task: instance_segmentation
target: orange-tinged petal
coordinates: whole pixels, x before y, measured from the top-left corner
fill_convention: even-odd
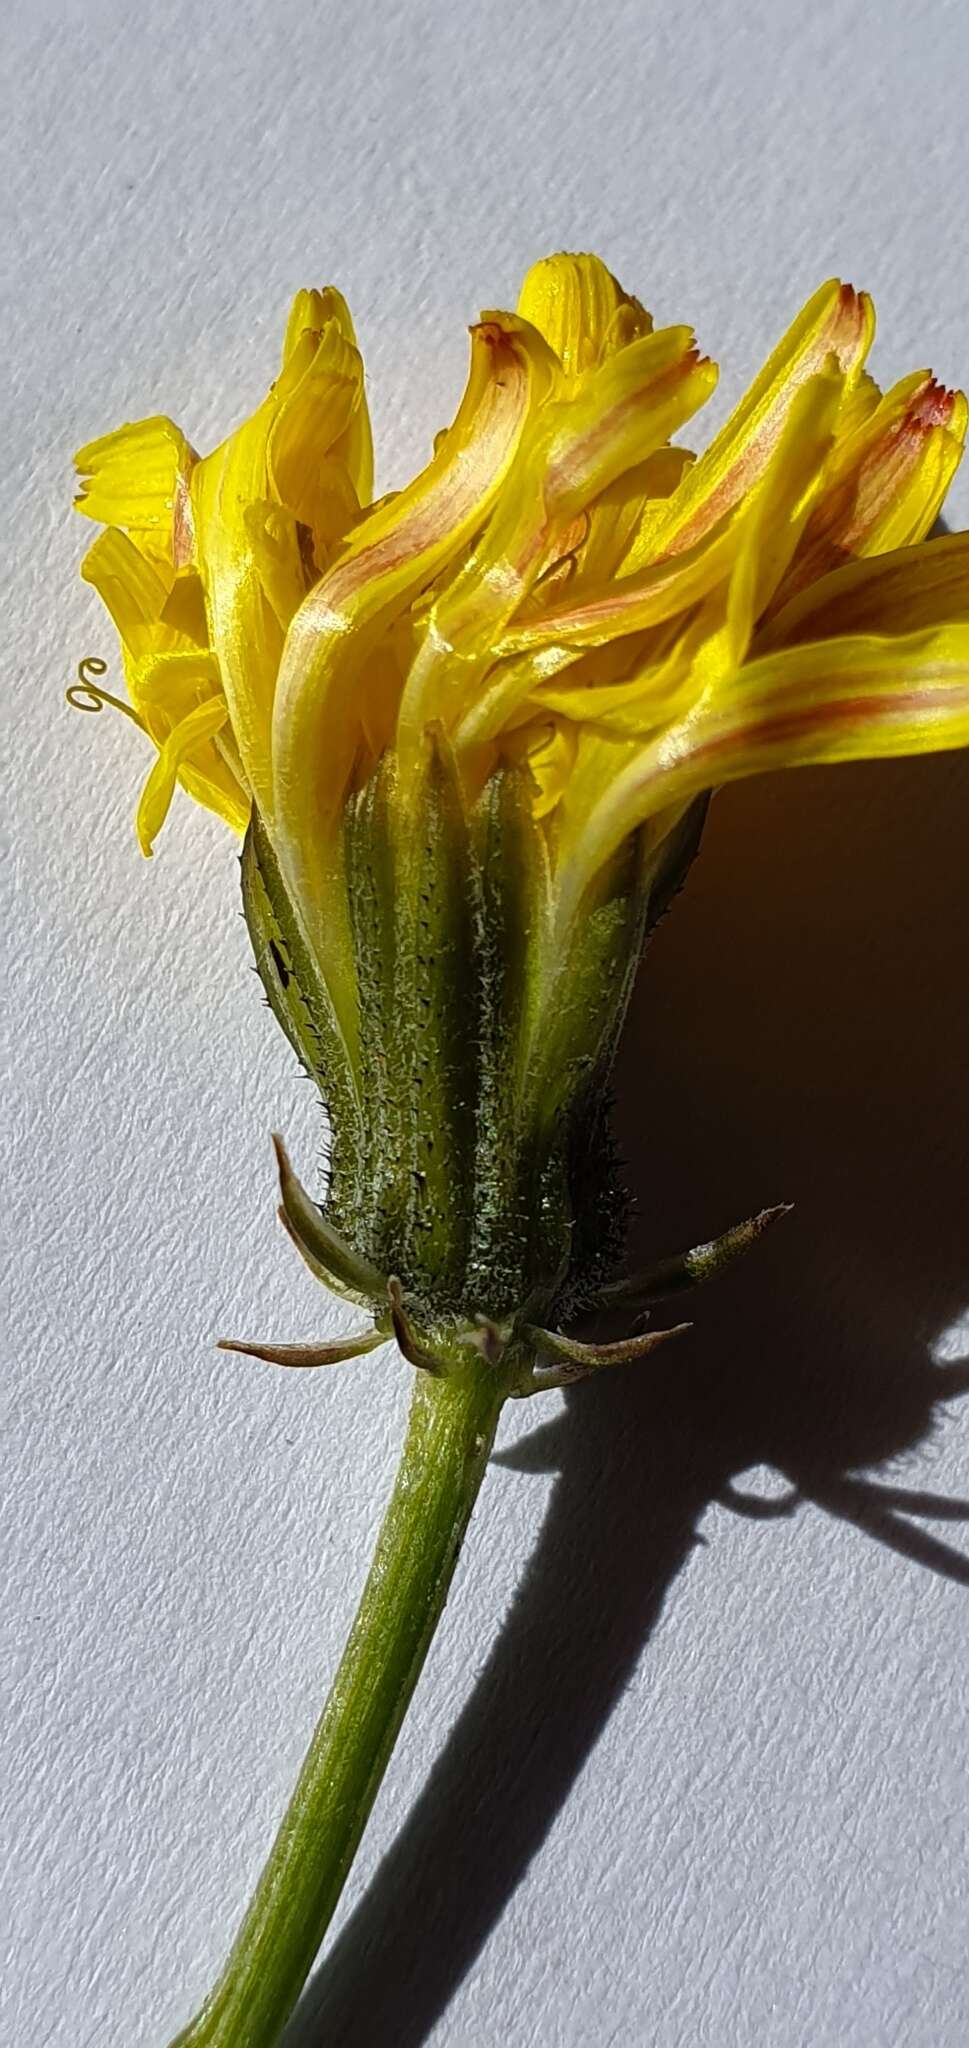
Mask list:
[[[557,881],[559,925],[564,928],[578,912],[587,883],[629,834],[652,815],[686,802],[692,795],[736,779],[781,767],[944,750],[969,743],[969,625],[957,625],[898,638],[854,637],[784,649],[748,664],[732,683],[640,749],[613,775],[581,817],[574,820]]]
[[[655,555],[689,547],[758,482],[782,431],[796,390],[808,379],[824,369],[831,355],[849,380],[849,390],[860,372],[874,333],[874,313],[868,296],[834,279],[820,289],[801,312],[715,440],[690,471],[673,499],[644,528],[639,547]]]
[[[932,626],[969,620],[969,533],[959,532],[845,564],[796,596],[781,610],[757,634],[756,651],[766,653],[782,646],[838,636],[913,631]]]
[[[808,514],[832,440],[844,380],[832,371],[814,377],[795,395],[785,428],[762,483],[747,505],[726,516],[690,549],[670,556],[633,575],[612,579],[597,592],[575,593],[567,602],[544,610],[509,631],[496,647],[499,656],[519,655],[546,646],[545,675],[566,664],[566,651],[603,646],[618,635],[641,632],[692,608],[731,576],[730,629],[733,663],[741,657],[754,621],[784,569]]]
[[[425,643],[414,664],[402,701],[399,744],[414,751],[428,722],[442,717],[449,728],[473,700],[491,661],[496,640],[535,585],[543,566],[554,557],[571,522],[625,471],[638,466],[708,395],[716,376],[715,367],[697,356],[690,329],[664,329],[614,354],[584,380],[575,397],[567,403],[549,402],[533,419],[490,523],[462,572],[432,607]]]
[[[641,632],[691,607],[726,577],[736,553],[738,535],[728,519],[689,551],[634,574],[608,581],[598,589],[576,592],[574,597],[513,625],[498,643],[495,653],[503,658],[543,648],[567,650],[590,649],[607,644],[618,636]],[[549,668],[560,665],[552,653]]]
[[[484,516],[514,455],[530,400],[533,365],[518,323],[502,327],[493,319],[472,330],[472,363],[467,391],[454,424],[442,440],[430,465],[413,484],[375,509],[357,529],[333,570],[315,587],[292,622],[279,683],[275,724],[278,801],[283,808],[300,783],[310,724],[315,737],[332,749],[341,726],[352,755],[357,721],[341,662],[352,633],[352,659],[357,667],[393,617],[458,552]],[[334,773],[321,797],[330,812],[343,796],[340,776]]]
[[[966,428],[967,406],[963,394],[944,390],[928,372],[916,373],[892,389],[854,435],[837,445],[821,495],[778,596],[781,603],[851,557],[876,554],[921,541],[933,525],[961,456]]]

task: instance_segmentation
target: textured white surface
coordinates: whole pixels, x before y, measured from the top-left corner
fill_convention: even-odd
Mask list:
[[[171,410],[203,447],[262,392],[292,289],[334,277],[351,297],[367,355],[385,486],[418,463],[462,383],[465,325],[482,304],[508,302],[529,259],[559,245],[595,246],[663,318],[691,319],[724,366],[721,410],[810,288],[835,268],[876,292],[883,377],[929,361],[950,381],[969,376],[967,17],[962,5],[732,0],[272,5],[20,0],[4,16],[6,108],[0,134],[5,364],[4,915],[10,1087],[4,1507],[1,2040],[15,2048],[161,2048],[210,1982],[288,1791],[349,1618],[401,1430],[407,1377],[389,1356],[310,1384],[215,1354],[214,1335],[316,1333],[322,1302],[274,1227],[269,1128],[281,1126],[307,1169],[317,1140],[313,1105],[249,975],[229,838],[181,800],[151,867],[139,860],[130,821],[143,750],[121,721],[73,718],[62,693],[80,654],[114,651],[105,619],[74,577],[83,534],[67,513],[71,448],[128,415]],[[966,1795],[969,1582],[939,1546],[969,1543],[942,1508],[969,1490],[969,1405],[951,1400],[969,1344],[966,1231],[969,761],[794,776],[723,799],[690,887],[655,945],[623,1061],[621,1126],[643,1188],[642,1240],[665,1249],[785,1195],[799,1212],[749,1270],[698,1304],[696,1333],[674,1361],[509,1419],[446,1618],[347,1895],[326,2012],[293,2028],[296,2047],[472,2048],[963,2048],[968,2037]],[[731,1480],[775,1500],[792,1479],[810,1499],[784,1518],[745,1520],[715,1498]],[[882,1462],[878,1483],[924,1495],[908,1515],[845,1478]]]

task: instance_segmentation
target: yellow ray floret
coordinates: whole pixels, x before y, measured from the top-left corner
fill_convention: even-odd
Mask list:
[[[143,547],[174,563],[188,547],[188,483],[197,459],[184,435],[171,420],[158,415],[121,428],[87,444],[74,457],[81,483],[76,508],[97,522],[138,534]]]
[[[591,881],[634,831],[660,841],[698,792],[765,767],[957,746],[969,740],[969,539],[928,536],[963,449],[967,401],[918,370],[883,395],[864,366],[874,332],[870,300],[836,279],[814,294],[700,459],[672,439],[705,401],[717,375],[685,326],[660,326],[594,256],[544,258],[526,275],[514,313],[488,312],[472,330],[468,390],[416,481],[376,505],[362,365],[347,305],[333,288],[298,293],[286,329],[281,372],[260,407],[213,454],[201,459],[171,420],[153,417],[92,442],[79,453],[80,509],[107,527],[83,564],[118,627],[132,712],[158,752],[138,813],[139,837],[148,851],[178,783],[242,830],[254,802],[347,1032],[355,1005],[341,834],[345,804],[389,748],[397,754],[399,799],[417,821],[432,736],[446,735],[470,805],[503,762],[525,763],[547,848],[551,915],[560,927],[579,914]]]
[[[590,873],[602,866],[639,822],[670,809],[677,813],[700,791],[770,769],[871,757],[925,753],[969,744],[969,624],[952,624],[913,635],[851,637],[789,648],[748,662],[722,687],[689,707],[680,718],[658,728],[622,760],[616,747],[611,772],[581,806],[570,805],[571,789],[564,794],[563,849],[559,875],[558,916],[563,929],[578,907]]]

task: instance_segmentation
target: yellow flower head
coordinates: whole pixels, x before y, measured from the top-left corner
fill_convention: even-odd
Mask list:
[[[82,564],[119,627],[131,710],[159,750],[138,809],[140,843],[149,852],[177,782],[241,831],[254,803],[339,1011],[347,1015],[342,820],[348,798],[392,750],[401,804],[417,808],[431,746],[446,745],[470,807],[501,764],[524,763],[547,847],[550,929],[567,933],[594,879],[636,831],[658,846],[699,792],[768,767],[947,748],[969,741],[969,536],[927,539],[962,450],[967,402],[919,371],[883,395],[864,368],[874,329],[870,301],[838,281],[823,286],[803,310],[727,423],[698,461],[671,440],[712,392],[716,372],[683,326],[659,329],[595,257],[562,255],[539,262],[525,278],[516,313],[487,312],[472,330],[468,389],[426,468],[405,490],[372,504],[371,444],[360,358],[346,304],[334,289],[299,293],[290,315],[280,374],[260,408],[217,451],[200,461],[181,431],[161,417],[126,426],[79,451],[80,509],[106,526]]]

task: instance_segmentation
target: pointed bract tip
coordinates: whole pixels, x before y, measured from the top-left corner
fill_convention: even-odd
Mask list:
[[[783,1202],[778,1204],[767,1207],[752,1219],[752,1227],[755,1232],[759,1233],[767,1229],[776,1221],[792,1213],[795,1207],[794,1202]]]
[[[313,1369],[341,1363],[365,1354],[385,1340],[377,1330],[369,1330],[348,1338],[320,1344],[286,1344],[276,1345],[225,1339],[218,1340],[217,1348],[287,1368]]]
[[[444,1363],[427,1344],[413,1325],[404,1305],[402,1284],[396,1275],[390,1275],[386,1284],[394,1339],[403,1358],[414,1367],[428,1372],[435,1377],[445,1377],[446,1369]]]

